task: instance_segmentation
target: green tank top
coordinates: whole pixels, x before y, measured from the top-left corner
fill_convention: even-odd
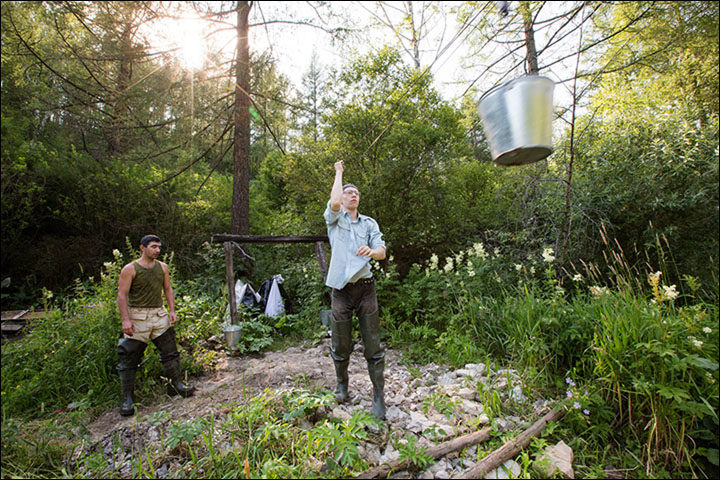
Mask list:
[[[162,295],[164,279],[164,272],[159,262],[155,260],[155,265],[151,268],[146,268],[134,261],[133,264],[136,273],[129,290],[129,306],[139,308],[154,308],[163,306],[163,302]]]

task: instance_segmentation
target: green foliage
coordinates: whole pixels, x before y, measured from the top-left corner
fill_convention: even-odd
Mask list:
[[[399,453],[399,461],[409,461],[414,468],[422,470],[436,461],[433,456],[427,453],[427,447],[423,446],[418,446],[416,437],[410,435],[408,437],[396,442],[395,447]]]

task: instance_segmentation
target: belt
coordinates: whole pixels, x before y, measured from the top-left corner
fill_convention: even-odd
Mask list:
[[[360,279],[353,283],[352,285],[370,285],[374,283],[374,281],[373,277],[369,277],[371,278],[366,278]]]

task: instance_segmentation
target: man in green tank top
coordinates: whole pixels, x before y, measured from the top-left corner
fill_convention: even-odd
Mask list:
[[[194,393],[195,388],[184,385],[181,380],[180,364],[175,332],[173,325],[177,322],[173,290],[171,286],[168,266],[157,259],[160,253],[161,245],[160,238],[154,235],[145,235],[140,242],[141,258],[124,266],[119,276],[117,305],[121,315],[123,336],[118,343],[118,368],[121,382],[122,394],[121,416],[129,416],[134,414],[134,389],[136,372],[149,340],[158,348],[163,366],[163,375],[169,379],[168,394],[188,397]],[[169,309],[163,307],[163,292]]]

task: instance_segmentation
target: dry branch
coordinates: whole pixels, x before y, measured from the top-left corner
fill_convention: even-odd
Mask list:
[[[531,438],[540,433],[548,423],[556,420],[561,417],[563,412],[559,409],[554,409],[536,422],[517,437],[507,442],[501,447],[491,453],[476,464],[455,478],[468,479],[483,478],[486,473],[502,464],[507,460],[514,457],[524,448],[530,443]]]
[[[431,456],[435,459],[439,459],[449,453],[489,440],[491,428],[487,427],[482,430],[461,436],[428,449],[427,454]],[[407,460],[399,461],[379,465],[361,473],[356,477],[367,479],[387,477],[391,472],[395,471],[408,469],[411,465],[411,461]]]

